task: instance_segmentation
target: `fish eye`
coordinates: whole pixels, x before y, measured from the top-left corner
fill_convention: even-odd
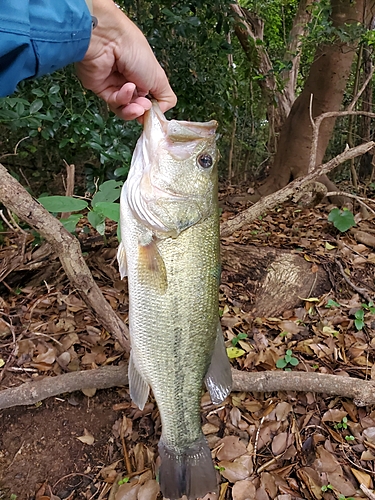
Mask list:
[[[198,156],[197,160],[199,165],[203,168],[207,169],[213,166],[213,159],[211,155],[205,153]]]

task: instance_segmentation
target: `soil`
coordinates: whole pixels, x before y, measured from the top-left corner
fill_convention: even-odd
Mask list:
[[[38,406],[26,407],[19,407],[3,410],[0,415],[0,498],[8,500],[12,494],[17,496],[17,500],[28,500],[34,498],[39,487],[44,484],[47,490],[51,488],[54,494],[61,498],[90,498],[97,490],[91,475],[113,460],[113,440],[111,429],[119,414],[112,409],[113,404],[121,402],[122,398],[116,390],[99,391],[94,397],[88,398],[79,391],[66,397],[50,398]],[[77,437],[84,435],[85,429],[96,439],[92,445],[82,443]]]

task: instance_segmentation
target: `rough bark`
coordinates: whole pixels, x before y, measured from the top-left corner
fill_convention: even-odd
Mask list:
[[[305,175],[307,171],[312,143],[312,129],[310,113],[310,100],[313,95],[311,114],[313,118],[327,111],[339,111],[348,77],[355,52],[355,42],[345,43],[338,38],[331,44],[324,44],[318,48],[306,82],[302,92],[295,102],[281,132],[277,153],[274,160],[269,177],[265,183],[259,190],[261,196],[275,192],[288,184],[290,180]],[[374,0],[368,3],[364,0],[357,0],[353,2],[349,0],[332,0],[332,21],[334,26],[338,27],[359,22],[368,24],[367,20],[374,12]],[[335,124],[335,118],[326,119],[320,131],[316,161],[318,166],[322,161]],[[327,176],[322,176],[319,181],[326,184]],[[333,186],[331,184],[328,189],[332,190]],[[364,19],[364,9],[366,13],[366,19]]]
[[[231,243],[227,246],[222,246],[221,254],[223,270],[222,275],[223,284],[239,283],[240,287],[228,288],[225,293],[237,302],[243,311],[250,312],[253,317],[264,317],[279,316],[287,310],[293,309],[302,303],[301,298],[307,298],[313,296],[318,296],[330,289],[330,285],[326,271],[320,266],[307,262],[302,256],[287,250]]]
[[[248,372],[242,372],[232,369],[233,381],[233,391],[262,393],[267,392],[284,391],[313,392],[339,396],[351,399],[359,406],[375,404],[375,382],[349,377],[307,372],[286,372],[282,371]],[[97,369],[70,373],[48,378],[38,381],[28,382],[14,388],[10,388],[0,392],[0,410],[16,406],[31,405],[53,396],[82,389],[93,388],[100,389],[127,385],[127,366],[102,367]]]
[[[247,58],[264,78],[257,80],[267,104],[267,117],[270,131],[268,149],[272,155],[276,152],[278,137],[281,129],[289,113],[295,98],[296,83],[300,61],[300,48],[302,41],[301,36],[305,33],[307,23],[311,17],[311,11],[308,7],[312,5],[313,0],[301,0],[289,36],[289,42],[286,48],[284,60],[291,63],[291,68],[282,72],[281,77],[284,84],[284,89],[279,85],[275,76],[272,64],[264,45],[256,42],[263,41],[263,21],[254,14],[234,2],[230,6],[237,21],[234,26],[235,33],[242,47]]]
[[[362,181],[371,174],[373,169],[373,151],[361,156],[359,168],[359,177]],[[371,80],[364,91],[362,101],[362,110],[365,112],[371,112],[372,108],[373,85]],[[373,69],[372,60],[372,55],[368,46],[363,49],[363,75],[364,79],[369,75],[370,75]],[[371,118],[368,116],[363,116],[360,126],[360,137],[366,141],[371,139]]]
[[[102,294],[83,258],[79,241],[67,231],[61,223],[47,211],[35,200],[30,195],[7,171],[0,163],[0,202],[38,232],[44,238],[49,242],[60,261],[71,283],[80,293],[86,304],[96,312],[99,321],[110,333],[114,335],[123,348],[129,349],[129,341],[128,330],[126,326],[113,310]]]

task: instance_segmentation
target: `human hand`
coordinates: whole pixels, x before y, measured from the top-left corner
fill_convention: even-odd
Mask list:
[[[83,85],[94,92],[105,101],[116,115],[125,120],[138,119],[140,122],[145,111],[151,108],[151,101],[144,96],[150,94],[159,102],[160,108],[164,112],[173,107],[177,100],[165,74],[155,57],[146,39],[142,33],[111,0],[93,0],[94,15],[98,18],[98,25],[93,31],[89,47],[83,61],[76,64],[77,73]]]

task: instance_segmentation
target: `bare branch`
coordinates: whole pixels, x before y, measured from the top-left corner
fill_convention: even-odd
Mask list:
[[[258,217],[274,207],[290,198],[300,189],[321,175],[326,173],[342,163],[356,157],[364,154],[375,146],[375,142],[371,141],[347,150],[337,156],[326,163],[316,168],[305,177],[296,179],[286,186],[278,191],[261,199],[259,202],[238,214],[233,218],[221,224],[221,236],[228,237],[235,231],[239,230],[243,225],[248,224]]]
[[[0,202],[13,212],[21,219],[25,221],[50,243],[54,251],[58,255],[62,265],[71,283],[80,293],[83,299],[97,314],[98,319],[109,332],[114,335],[123,348],[129,350],[129,340],[128,329],[122,320],[118,317],[104,297],[98,286],[94,280],[88,267],[83,257],[78,239],[71,235],[60,222],[41,206],[22,186],[19,182],[8,173],[4,166],[0,164]]]
[[[242,392],[265,392],[288,391],[321,393],[333,396],[341,396],[352,399],[359,406],[375,404],[375,382],[349,377],[311,372],[292,372],[276,371],[254,372],[243,372],[233,369],[233,391]],[[107,366],[92,370],[73,372],[32,382],[27,382],[18,387],[7,389],[0,392],[0,409],[23,405],[30,405],[45,399],[62,393],[71,392],[87,388],[103,389],[113,387],[128,385],[127,364],[120,366]]]

